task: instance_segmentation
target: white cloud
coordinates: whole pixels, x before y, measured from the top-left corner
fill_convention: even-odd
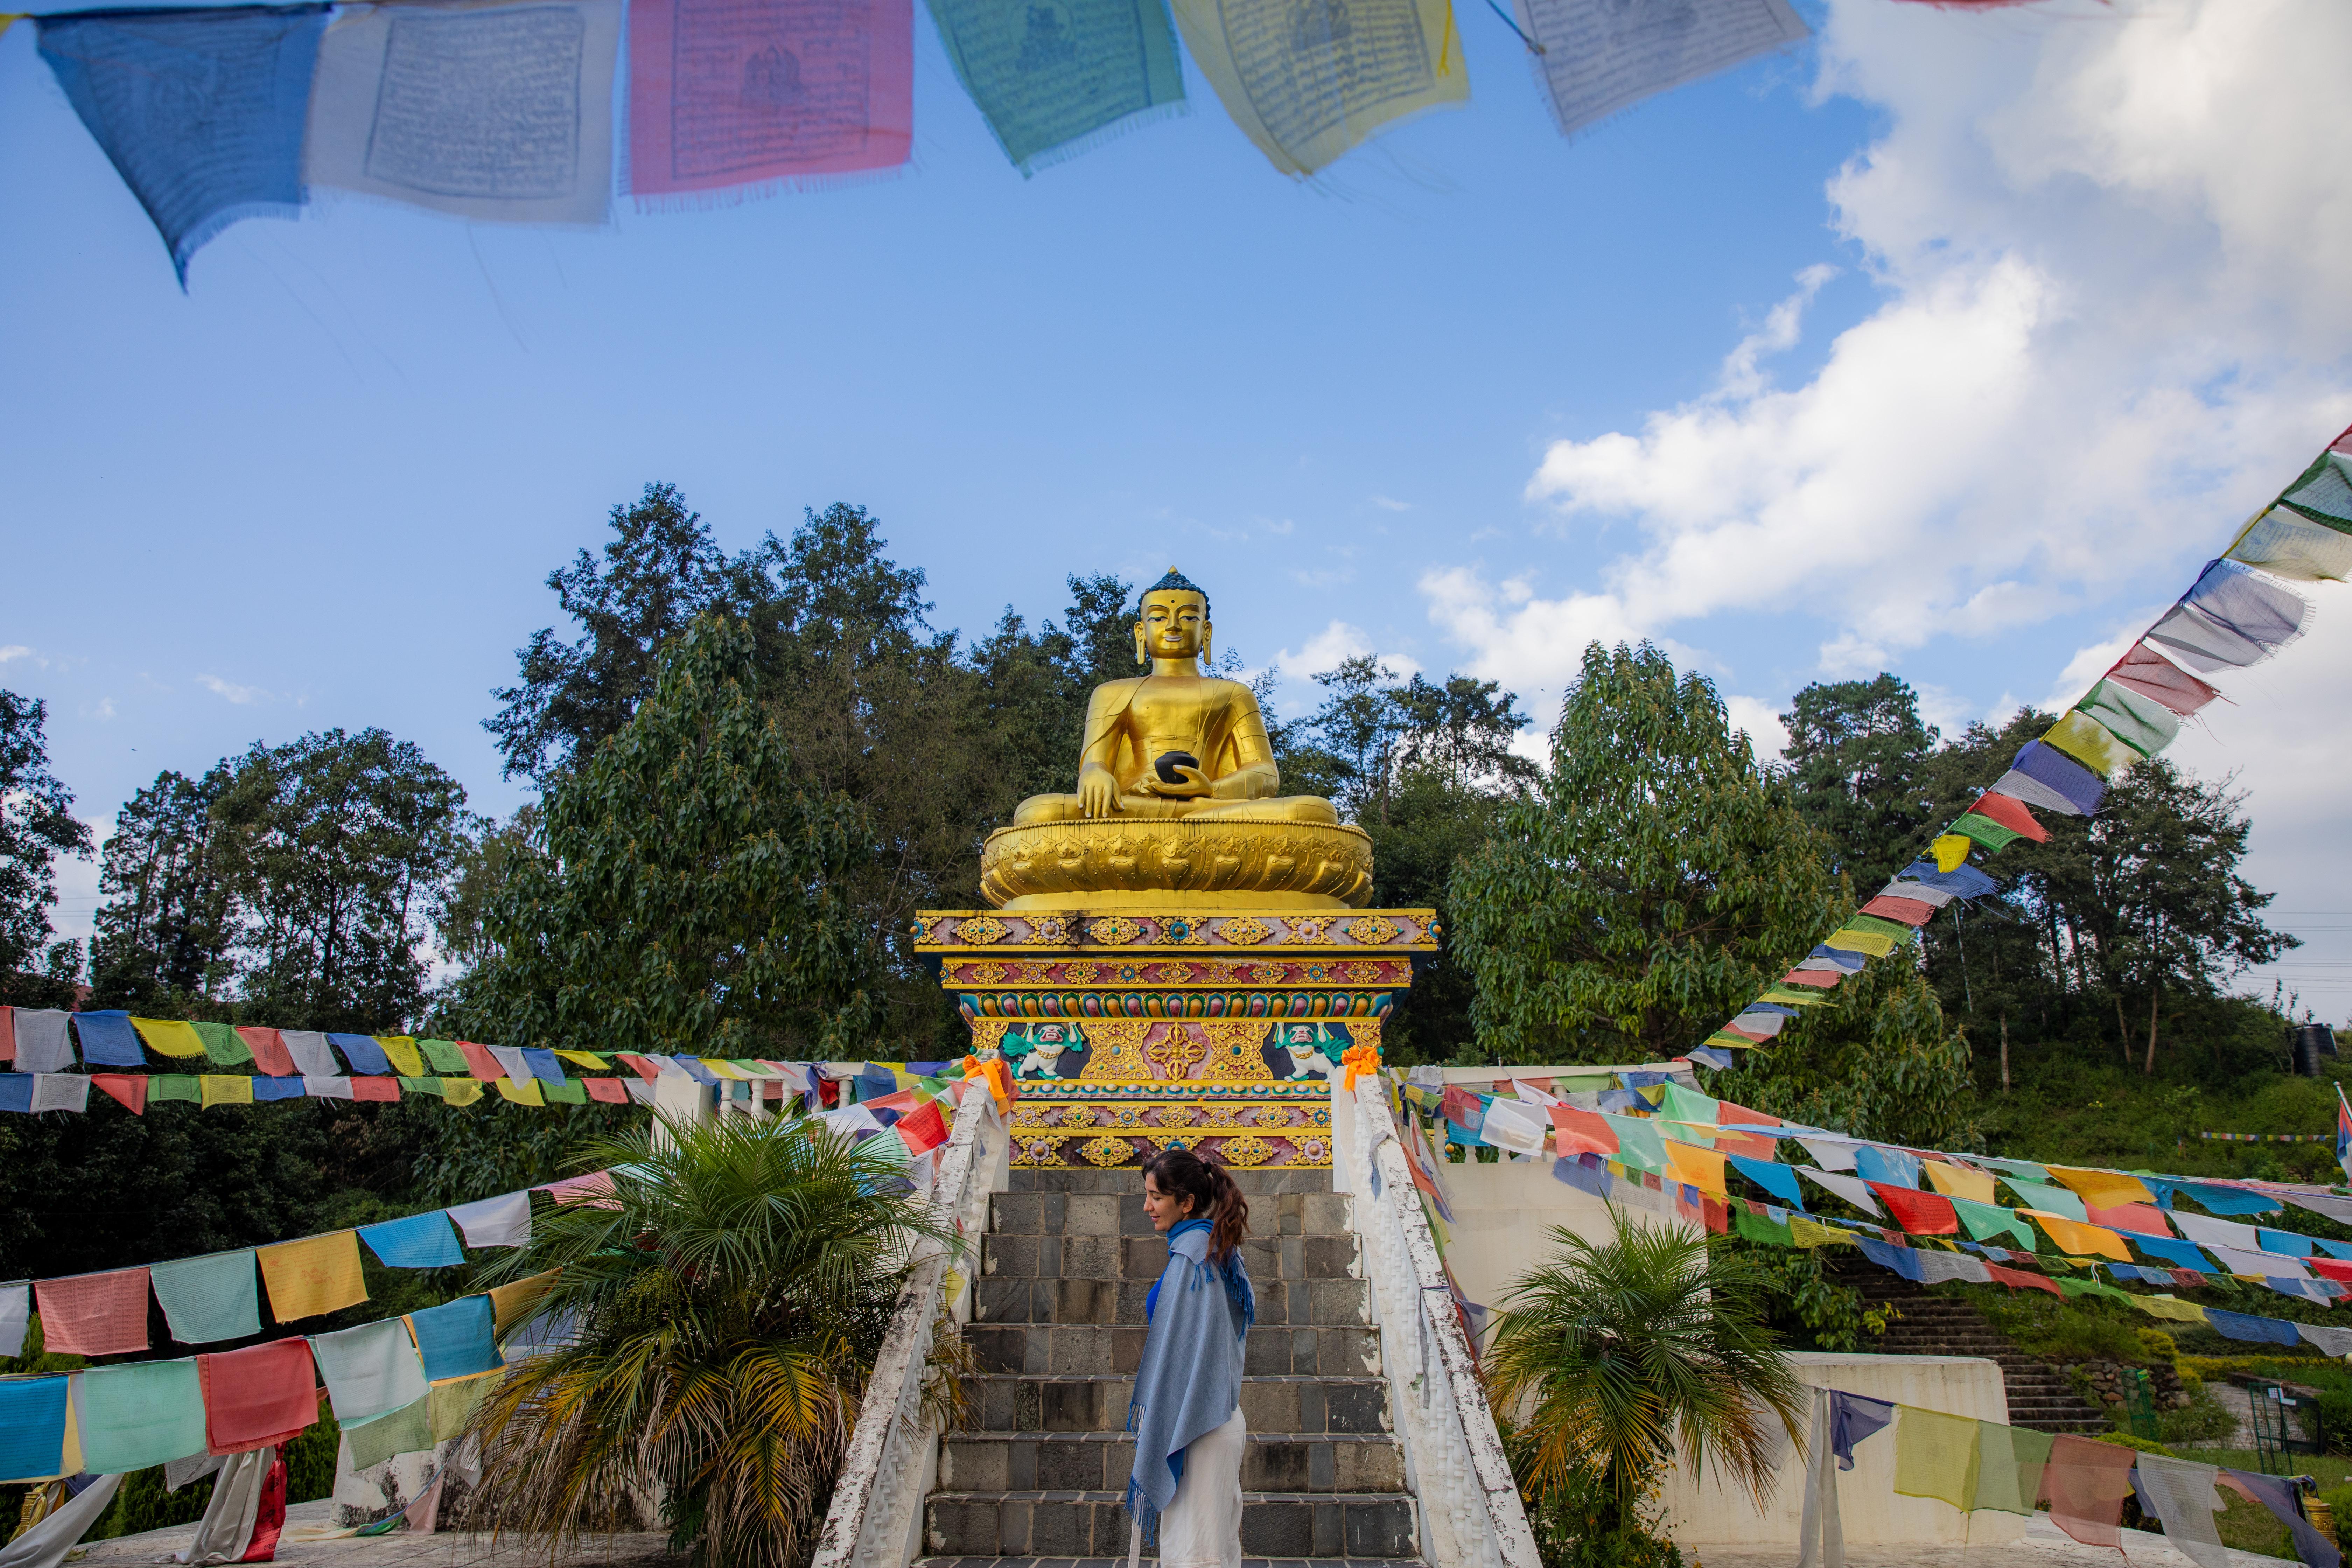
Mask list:
[[[259,700],[270,700],[273,694],[260,688],[235,684],[208,674],[200,674],[195,677],[197,683],[234,704],[247,705]]]
[[[1385,510],[1399,512],[1412,510],[1412,503],[1380,495],[1374,495],[1369,498],[1371,505]]]
[[[89,715],[102,721],[114,719],[117,715],[117,709],[111,698],[102,698],[95,707],[87,710]]]
[[[1724,699],[1734,729],[1746,731],[1751,742],[1751,747],[1760,762],[1774,762],[1780,760],[1788,742],[1788,732],[1779,715],[1779,703],[1758,698],[1727,694]]]
[[[1299,679],[1328,672],[1347,659],[1375,653],[1374,644],[1361,629],[1336,617],[1295,653],[1286,648],[1276,655],[1272,664],[1286,679]],[[1421,664],[1407,656],[1392,653],[1379,654],[1379,663],[1402,679],[1420,671]]]
[[[34,649],[22,645],[11,645],[0,647],[0,664],[5,664],[20,658],[32,657]]]

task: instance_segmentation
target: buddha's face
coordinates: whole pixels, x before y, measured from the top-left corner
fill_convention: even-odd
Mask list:
[[[1169,589],[1147,594],[1142,602],[1138,631],[1143,651],[1151,658],[1183,659],[1197,658],[1203,650],[1210,629],[1205,598],[1197,593]]]

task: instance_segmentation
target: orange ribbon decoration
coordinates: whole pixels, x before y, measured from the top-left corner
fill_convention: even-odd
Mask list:
[[[1367,1043],[1360,1043],[1351,1046],[1342,1053],[1341,1064],[1344,1070],[1343,1088],[1352,1091],[1358,1078],[1377,1074],[1380,1058],[1378,1048]]]

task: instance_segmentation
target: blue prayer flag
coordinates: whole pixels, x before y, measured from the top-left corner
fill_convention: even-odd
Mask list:
[[[458,1266],[466,1260],[446,1210],[435,1210],[418,1215],[358,1227],[358,1234],[383,1264],[394,1268],[420,1268]]]
[[[1853,1239],[1871,1261],[1914,1282],[1924,1282],[1924,1272],[1915,1250],[1906,1247],[1898,1247],[1875,1238],[1857,1235]]]
[[[254,1098],[258,1103],[294,1098],[303,1098],[306,1093],[304,1080],[299,1077],[274,1077],[257,1074],[253,1080]]]
[[[57,1475],[63,1467],[63,1446],[68,1411],[68,1380],[65,1375],[43,1378],[0,1381],[0,1480],[44,1479]]]
[[[706,1086],[715,1087],[720,1080],[698,1058],[683,1055],[676,1055],[671,1058],[692,1078]]]
[[[1923,1173],[1920,1161],[1903,1151],[1865,1144],[1855,1148],[1857,1173],[1863,1180],[1895,1186],[1916,1189]]]
[[[1554,1160],[1552,1173],[1556,1179],[1605,1201],[1611,1196],[1612,1180],[1600,1155],[1587,1154]]]
[[[83,1062],[89,1065],[138,1067],[145,1065],[146,1058],[141,1040],[125,1010],[80,1012],[73,1015],[76,1032],[79,1037]]]
[[[2256,1316],[2207,1309],[2208,1324],[2225,1337],[2240,1341],[2293,1345],[2300,1343],[2300,1336],[2294,1322]]]
[[[150,216],[166,244],[183,288],[191,255],[228,225],[247,216],[293,216],[306,200],[300,170],[311,81],[328,7],[321,5],[227,7],[192,12],[135,9],[86,11],[40,18],[38,48],[84,123]]]
[[[463,1297],[446,1304],[414,1312],[408,1318],[430,1383],[497,1370],[503,1364],[493,1333],[494,1315],[490,1298],[486,1294]]]
[[[1803,1208],[1796,1168],[1790,1165],[1727,1153],[1727,1162],[1742,1174],[1799,1210]]]
[[[2298,1234],[2265,1228],[2257,1228],[2260,1250],[2291,1257],[2308,1258],[2314,1251],[2314,1239]]]
[[[328,1033],[325,1037],[334,1047],[340,1050],[355,1075],[389,1076],[394,1074],[394,1068],[379,1044],[371,1036],[341,1033]]]
[[[2121,1233],[2144,1254],[2165,1259],[2177,1267],[2209,1273],[2213,1271],[2213,1266],[2197,1246],[2189,1242],[2126,1231]]]
[[[1690,1059],[1717,1070],[1725,1070],[1732,1068],[1734,1059],[1728,1051],[1721,1048],[1701,1045],[1690,1047],[1686,1054]]]
[[[0,1110],[29,1114],[36,1075],[27,1073],[7,1072],[0,1074]]]
[[[551,1048],[522,1047],[521,1056],[534,1077],[544,1082],[560,1085],[567,1081],[560,1059]]]

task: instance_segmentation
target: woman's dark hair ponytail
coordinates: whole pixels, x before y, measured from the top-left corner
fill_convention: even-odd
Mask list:
[[[1192,1149],[1165,1150],[1145,1162],[1144,1173],[1155,1181],[1162,1192],[1193,1198],[1192,1216],[1208,1218],[1212,1223],[1210,1255],[1220,1265],[1228,1259],[1247,1234],[1248,1205],[1236,1182],[1222,1163],[1204,1160]]]

